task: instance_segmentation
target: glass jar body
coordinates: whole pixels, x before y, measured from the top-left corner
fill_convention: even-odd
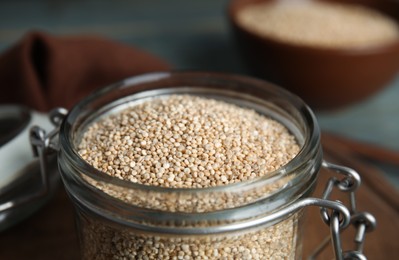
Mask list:
[[[209,73],[179,72],[181,73],[157,73],[131,78],[97,92],[74,107],[64,121],[60,131],[59,167],[66,189],[75,205],[83,258],[88,259],[265,259],[273,258],[284,259],[301,259],[301,232],[303,213],[300,208],[287,212],[283,210],[304,198],[309,197],[315,185],[321,162],[321,152],[318,126],[313,114],[301,100],[287,92],[266,82],[244,77]],[[296,138],[301,149],[298,155],[286,165],[267,176],[240,183],[210,188],[180,189],[153,187],[132,183],[111,177],[95,169],[82,159],[77,152],[77,146],[82,134],[91,123],[106,115],[157,96],[166,96],[173,94],[185,94],[202,96],[220,100],[253,109],[278,121],[288,128]]]

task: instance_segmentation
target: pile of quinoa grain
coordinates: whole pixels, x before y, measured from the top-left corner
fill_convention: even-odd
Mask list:
[[[81,157],[96,168],[112,176],[125,180],[146,185],[174,188],[204,188],[237,183],[263,176],[285,165],[297,155],[300,149],[295,138],[282,124],[255,111],[222,101],[191,95],[172,95],[161,97],[155,97],[142,103],[133,105],[105,116],[87,126],[78,146]],[[302,214],[298,213],[278,223],[241,232],[219,235],[199,235],[178,237],[170,235],[144,233],[115,225],[106,221],[88,217],[79,218],[82,235],[82,248],[84,259],[280,259],[295,259],[297,245],[297,219]],[[193,193],[185,197],[175,193],[153,193],[149,190],[132,190],[101,183],[88,178],[88,182],[110,195],[135,206],[171,212],[207,212],[244,205],[251,203],[280,189],[290,180],[291,176],[286,176],[273,184],[248,191],[225,193],[216,191],[200,195]],[[223,223],[189,222],[185,226],[221,225]]]
[[[200,188],[224,185],[243,181],[259,177],[279,168],[288,162],[300,151],[295,139],[283,125],[252,110],[243,108],[220,101],[187,95],[173,95],[166,98],[156,98],[138,105],[130,107],[118,113],[113,114],[94,123],[85,132],[79,146],[79,153],[83,159],[96,168],[118,178],[146,185],[179,188]]]
[[[399,25],[391,18],[373,9],[358,5],[343,4],[320,1],[278,1],[275,3],[263,3],[249,6],[245,8],[238,13],[238,20],[241,25],[248,30],[261,35],[289,43],[319,47],[336,48],[351,48],[377,46],[399,40]]]

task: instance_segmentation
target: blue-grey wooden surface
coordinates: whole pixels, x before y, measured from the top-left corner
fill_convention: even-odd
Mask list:
[[[155,54],[166,60],[178,69],[212,70],[236,73],[246,74],[245,66],[240,59],[230,33],[226,15],[227,0],[82,0],[0,0],[0,51],[4,50],[20,38],[27,31],[35,29],[62,35],[67,34],[100,34],[116,40],[142,48]],[[363,102],[344,109],[317,114],[322,129],[333,131],[357,139],[379,144],[399,151],[399,82],[399,75],[397,79],[376,95]],[[386,167],[387,177],[399,186],[399,169],[392,167]]]

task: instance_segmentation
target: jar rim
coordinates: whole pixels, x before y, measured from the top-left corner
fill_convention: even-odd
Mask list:
[[[105,182],[122,187],[143,190],[150,190],[155,192],[164,193],[176,192],[183,193],[195,193],[225,191],[236,189],[250,188],[277,180],[286,174],[295,170],[311,157],[312,151],[320,143],[320,133],[315,115],[310,108],[302,99],[290,92],[284,89],[266,81],[246,76],[235,74],[215,72],[191,71],[173,71],[169,72],[154,72],[130,77],[116,83],[109,85],[94,92],[75,105],[70,111],[63,122],[60,129],[60,143],[61,149],[66,157],[74,161],[76,167],[93,179],[97,181]],[[153,186],[133,182],[109,175],[104,172],[97,169],[92,166],[80,156],[74,144],[74,138],[72,134],[74,125],[84,109],[100,98],[115,92],[120,92],[129,87],[138,87],[136,94],[141,94],[151,90],[145,89],[146,85],[153,87],[152,83],[166,82],[173,77],[179,77],[183,79],[187,79],[191,77],[197,78],[212,79],[216,82],[219,80],[236,84],[237,82],[255,86],[261,91],[263,89],[271,92],[286,100],[295,107],[297,113],[301,114],[303,120],[305,120],[308,127],[307,135],[305,136],[299,152],[292,160],[278,169],[270,172],[266,175],[235,183],[212,187],[196,188],[180,188]],[[124,97],[119,95],[119,98],[111,101],[119,100]],[[140,85],[145,85],[141,90]],[[259,98],[251,96],[255,99]],[[200,86],[200,83],[195,84]]]

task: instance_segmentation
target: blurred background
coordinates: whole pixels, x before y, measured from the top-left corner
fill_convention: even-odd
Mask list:
[[[239,52],[227,15],[228,0],[0,0],[0,55],[23,37],[29,31],[41,31],[56,35],[98,35],[142,49],[155,55],[166,61],[175,69],[215,71],[248,75],[252,75]],[[315,111],[322,130],[342,135],[348,138],[381,146],[396,151],[396,158],[399,151],[399,70],[396,78],[374,95],[360,102],[339,108],[321,111]],[[73,259],[77,254],[75,249],[77,240],[73,231],[73,226],[71,205],[65,203],[65,194],[58,194],[55,200],[35,217],[11,230],[0,237],[3,247],[0,251],[0,259],[20,259],[16,255],[29,255],[31,259]],[[393,197],[391,201],[390,215],[376,207],[376,213],[381,213],[379,220],[385,227],[380,227],[374,248],[372,243],[366,245],[371,253],[378,256],[373,259],[380,259],[381,251],[386,249],[379,244],[385,244],[388,248],[397,250],[397,239],[386,235],[390,231],[396,234],[394,222],[397,217],[397,196],[381,182],[379,191],[386,190],[387,196],[379,198]],[[382,174],[399,190],[398,163],[384,163],[372,161],[380,169]],[[365,191],[370,193],[359,202],[366,207],[373,203],[385,207],[381,200],[372,200],[375,195],[366,185]],[[369,176],[368,182],[375,182],[373,172]],[[319,234],[320,230],[315,225],[312,233]],[[40,250],[45,251],[53,251],[46,254],[40,254]],[[387,0],[358,0],[362,1],[389,1]]]
[[[0,5],[0,51],[3,51],[20,39],[27,31],[38,30],[58,35],[94,34],[104,36],[148,51],[167,61],[176,69],[187,69],[219,71],[243,74],[250,74],[241,58],[231,32],[226,15],[228,0],[150,0],[100,0],[1,0]],[[322,129],[326,130],[359,140],[381,145],[388,148],[399,151],[399,120],[397,115],[399,111],[399,76],[389,86],[375,95],[359,103],[343,108],[326,111],[315,111]],[[391,182],[399,188],[399,176],[396,168],[391,165],[380,165]]]

